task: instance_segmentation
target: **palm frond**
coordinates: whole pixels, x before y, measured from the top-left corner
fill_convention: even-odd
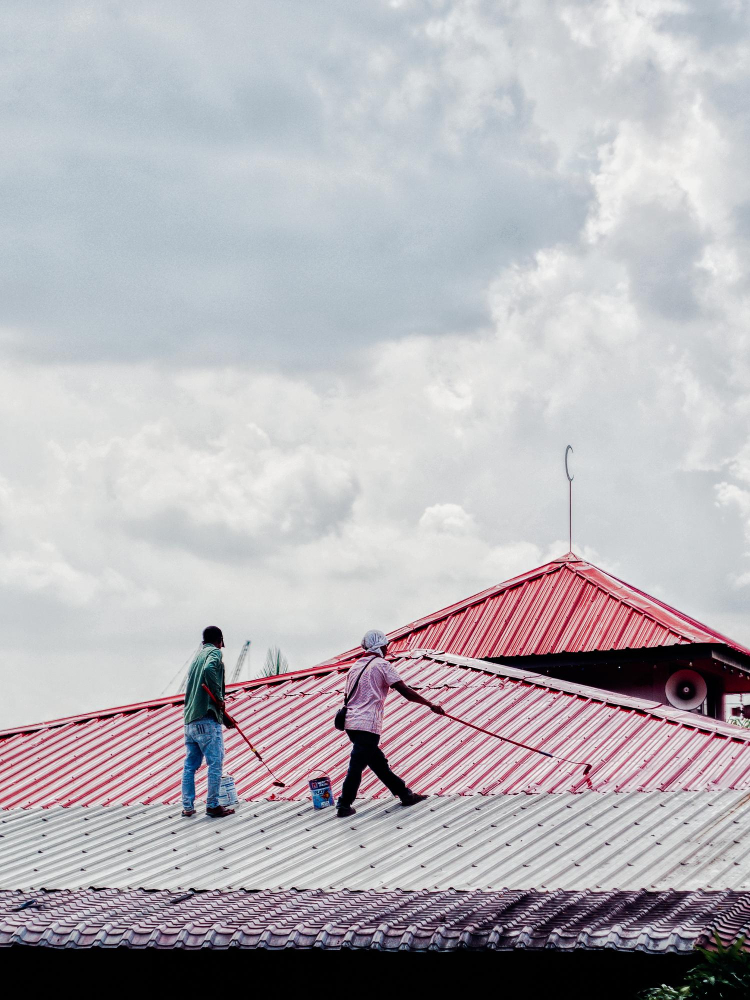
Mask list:
[[[263,676],[272,676],[288,672],[289,668],[289,664],[287,659],[278,647],[270,647],[267,652],[263,670]]]

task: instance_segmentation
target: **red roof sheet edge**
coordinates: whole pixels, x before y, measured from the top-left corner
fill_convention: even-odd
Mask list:
[[[184,702],[184,692],[170,696],[165,696],[140,702],[133,703],[30,724],[11,727],[0,730],[0,738],[97,719],[109,718],[117,715],[152,709]],[[225,689],[227,693],[231,693],[270,684],[282,683],[290,679],[298,679],[303,677],[320,675],[344,669],[349,661],[341,661],[334,664],[325,664],[296,671],[227,684]]]
[[[702,731],[713,733],[743,742],[750,742],[750,730],[722,721],[664,705],[658,702],[641,699],[596,687],[550,677],[525,669],[428,650],[413,650],[394,656],[400,659],[427,659],[473,669],[580,697],[605,704],[609,704],[639,712]]]
[[[729,723],[666,706],[658,702],[635,698],[624,694],[543,675],[530,670],[468,657],[464,657],[433,650],[416,649],[396,654],[392,659],[424,659],[479,671],[487,674],[521,681],[530,685],[573,695],[604,704],[608,704],[636,711],[704,732],[714,733],[741,742],[750,742],[750,731]],[[107,709],[102,711],[67,717],[37,724],[0,730],[0,739],[62,726],[157,708],[184,701],[184,694]],[[231,693],[344,670],[348,663],[337,663],[227,685],[227,692]]]
[[[689,616],[636,587],[588,563],[587,565],[632,591],[636,592],[649,602],[657,605],[662,609],[680,620],[713,637],[718,644],[725,644],[731,648],[750,656],[750,648],[746,647],[727,636]],[[648,612],[623,598],[622,602],[641,612],[652,620],[659,622],[654,616],[648,614]],[[581,572],[576,570],[581,575],[585,575]]]

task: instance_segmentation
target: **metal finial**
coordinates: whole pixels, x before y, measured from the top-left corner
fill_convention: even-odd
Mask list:
[[[567,445],[565,452],[565,459],[564,459],[566,475],[569,483],[569,553],[572,553],[572,483],[574,476],[570,474],[568,463],[568,452],[572,453],[573,449],[571,445]]]

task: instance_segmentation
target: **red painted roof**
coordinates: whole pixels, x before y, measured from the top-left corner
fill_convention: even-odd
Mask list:
[[[655,703],[551,678],[511,667],[451,656],[427,655],[397,660],[403,679],[445,706],[449,712],[511,738],[575,760],[592,762],[591,787],[601,791],[750,789],[750,731]],[[183,756],[182,707],[178,699],[161,700],[0,734],[0,807],[178,802]],[[230,686],[231,711],[288,787],[279,792],[236,733],[226,731],[227,765],[242,799],[282,798],[302,801],[308,796],[307,779],[320,771],[329,774],[338,792],[346,769],[350,745],[332,726],[332,716],[342,700],[345,664]],[[560,763],[442,719],[394,694],[389,699],[383,744],[395,770],[402,773],[413,787],[432,794],[484,794],[579,791],[586,789],[581,767]],[[389,794],[368,771],[360,795],[379,799]],[[202,773],[197,795],[206,795]]]
[[[697,643],[725,646],[750,657],[749,649],[585,561],[569,554],[389,633],[391,653],[412,649],[432,649],[475,658],[508,657],[650,648]],[[357,651],[351,650],[329,662],[350,659]]]

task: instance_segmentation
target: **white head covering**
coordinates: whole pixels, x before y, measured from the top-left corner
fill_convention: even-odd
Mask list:
[[[362,639],[361,645],[366,652],[379,652],[384,653],[388,644],[388,640],[385,634],[379,630],[369,630]]]

